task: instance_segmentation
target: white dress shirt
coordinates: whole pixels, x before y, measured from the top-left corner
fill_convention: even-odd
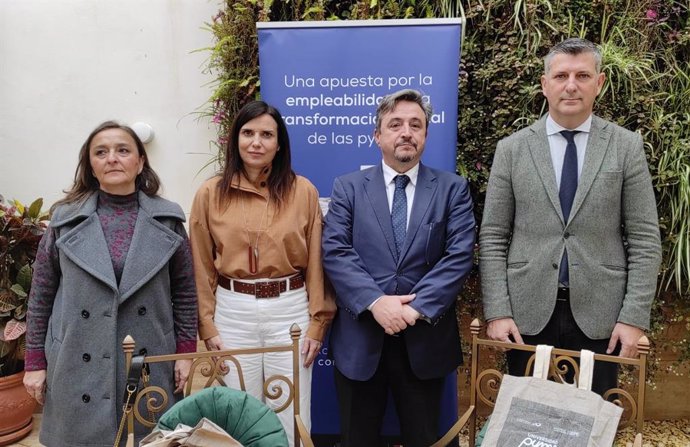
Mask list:
[[[392,213],[392,205],[395,189],[395,177],[399,175],[407,175],[410,180],[405,189],[407,201],[406,229],[409,227],[409,223],[416,185],[418,177],[419,167],[419,163],[404,173],[399,173],[390,167],[384,162],[382,162],[383,173],[388,201],[389,213]]]
[[[559,132],[563,130],[575,130],[580,131],[573,138],[577,148],[578,172],[578,182],[580,177],[584,163],[585,155],[592,119],[591,115],[579,126],[574,129],[567,129],[561,126],[552,119],[550,115],[546,118],[546,129],[552,162],[556,178],[556,185],[560,191],[560,186],[562,171],[567,144],[567,140]]]

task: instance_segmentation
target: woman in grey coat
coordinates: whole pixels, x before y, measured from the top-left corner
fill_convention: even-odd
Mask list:
[[[137,352],[153,355],[196,351],[197,301],[188,240],[183,225],[185,218],[180,206],[158,196],[160,181],[148,162],[142,142],[129,127],[110,121],[97,126],[82,146],[73,185],[64,198],[53,206],[50,227],[43,237],[37,254],[28,311],[24,384],[28,392],[44,405],[40,442],[47,446],[112,446],[121,416],[126,377],[121,342],[128,333],[135,338]],[[188,377],[191,361],[182,361],[175,364],[152,367],[151,382],[179,395]]]

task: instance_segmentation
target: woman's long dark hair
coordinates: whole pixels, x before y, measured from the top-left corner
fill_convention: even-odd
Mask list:
[[[78,165],[75,171],[74,182],[71,188],[64,191],[66,196],[54,204],[51,208],[51,212],[60,204],[70,203],[82,201],[100,188],[100,184],[94,174],[90,161],[90,146],[92,141],[96,135],[105,130],[112,129],[119,129],[128,133],[134,140],[140,157],[144,158],[144,165],[142,171],[136,178],[136,189],[142,191],[148,195],[153,196],[157,195],[160,189],[160,179],[150,165],[144,146],[137,134],[129,127],[114,121],[106,121],[97,126],[90,134],[82,146],[79,155],[79,160]]]
[[[221,202],[227,205],[236,191],[232,184],[234,178],[240,174],[247,174],[239,151],[239,134],[242,127],[248,122],[262,115],[267,114],[273,118],[277,124],[278,134],[278,149],[272,162],[272,169],[267,182],[270,198],[275,202],[278,209],[283,205],[293,188],[296,176],[291,167],[291,151],[287,128],[279,111],[274,107],[262,101],[254,101],[245,105],[238,113],[231,128],[230,137],[225,147],[225,158],[222,178],[219,184]]]

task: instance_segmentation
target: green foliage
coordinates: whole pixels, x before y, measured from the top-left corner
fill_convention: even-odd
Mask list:
[[[26,323],[27,301],[31,283],[32,270],[31,265],[35,258],[38,245],[45,228],[45,221],[49,216],[41,210],[44,201],[38,198],[28,207],[15,200],[5,206],[4,199],[0,195],[0,377],[17,372],[24,354]]]
[[[662,268],[662,284],[664,288],[675,287],[687,295],[690,288],[687,275],[690,270],[690,90],[690,64],[686,58],[684,62],[665,60],[667,69],[662,79],[664,86],[650,101],[648,125],[645,129],[645,137],[650,147],[652,165],[656,168],[654,175],[659,197],[660,224],[664,235],[664,256]]]
[[[258,75],[258,46],[255,21],[267,20],[266,9],[273,2],[266,2],[263,6],[255,1],[246,1],[238,2],[227,0],[224,8],[206,25],[215,38],[214,46],[201,50],[210,52],[206,70],[215,76],[214,91],[208,103],[209,107],[201,114],[210,118],[212,122],[218,125],[218,139],[215,143],[218,149],[217,159],[210,162],[222,163],[223,153],[222,149],[227,140],[233,117],[242,106],[258,97],[259,80]]]
[[[481,221],[485,192],[494,150],[498,141],[532,122],[547,111],[547,104],[541,93],[540,78],[543,71],[542,58],[550,47],[568,37],[583,37],[601,45],[606,81],[594,112],[643,135],[657,198],[664,253],[658,291],[686,302],[690,301],[690,106],[690,0],[363,0],[348,2],[342,0],[260,1],[229,1],[210,26],[216,40],[208,67],[217,77],[217,89],[210,101],[209,113],[219,125],[219,146],[223,146],[231,120],[240,107],[259,93],[255,22],[289,20],[352,20],[464,16],[466,25],[459,79],[458,171],[469,179],[476,210],[477,222]],[[662,330],[664,321],[674,320],[659,310],[660,299],[655,310],[655,328]],[[685,345],[685,355],[690,355],[690,347]]]

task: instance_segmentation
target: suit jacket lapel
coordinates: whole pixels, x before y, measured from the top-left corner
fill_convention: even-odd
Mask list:
[[[540,179],[552,204],[564,225],[565,223],[560,204],[560,201],[551,154],[546,131],[546,115],[529,128],[534,132],[534,137],[529,140],[529,148]],[[571,216],[574,214],[571,210]]]
[[[603,161],[609,142],[611,135],[611,128],[608,123],[593,115],[586,151],[584,163],[578,184],[570,215],[571,221],[581,206],[590,189]]]
[[[397,254],[396,250],[388,201],[385,182],[381,165],[379,165],[370,171],[370,174],[365,178],[366,183],[364,187],[373,210],[389,248],[391,255],[395,260]]]
[[[420,227],[422,220],[431,204],[438,184],[436,177],[430,170],[420,163],[413,204],[407,229],[405,243],[402,249],[400,258],[403,259],[407,253]]]

